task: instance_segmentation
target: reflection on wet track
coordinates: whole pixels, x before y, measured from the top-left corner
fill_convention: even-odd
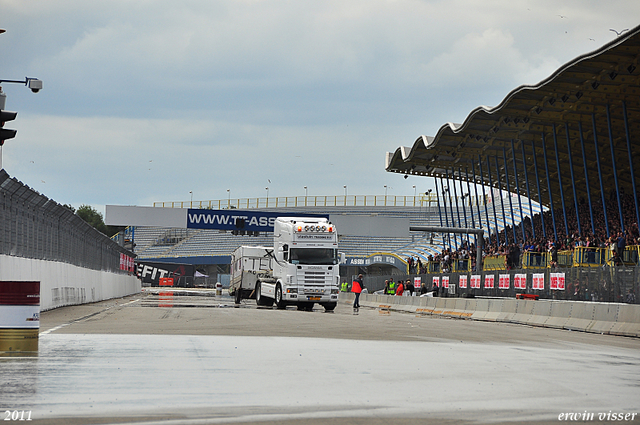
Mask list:
[[[78,423],[140,423],[185,424],[223,423],[237,421],[255,422],[267,420],[376,417],[381,418],[415,417],[497,422],[509,420],[555,420],[562,411],[640,411],[640,350],[596,344],[527,344],[520,342],[489,343],[458,341],[407,341],[259,336],[163,334],[110,334],[111,324],[118,321],[117,311],[146,315],[154,307],[173,312],[185,308],[229,308],[219,313],[242,326],[253,312],[258,319],[279,315],[287,323],[306,318],[323,321],[367,326],[367,320],[382,319],[376,312],[354,316],[347,311],[330,314],[299,312],[257,311],[254,301],[247,301],[235,310],[232,297],[182,293],[163,294],[159,291],[113,306],[41,332],[39,357],[0,358],[0,407],[4,410],[31,412],[34,423],[53,423],[59,418],[82,418]],[[103,333],[66,333],[83,320],[95,321],[105,328]],[[214,310],[188,310],[196,313]]]

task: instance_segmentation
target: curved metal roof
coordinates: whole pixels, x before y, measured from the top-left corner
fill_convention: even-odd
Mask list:
[[[585,171],[589,176],[590,193],[599,193],[598,164],[599,159],[606,193],[614,190],[614,168],[622,192],[632,194],[632,168],[637,177],[640,168],[640,30],[638,26],[595,51],[576,58],[563,66],[546,79],[534,86],[524,85],[511,91],[497,107],[478,107],[471,112],[461,125],[449,123],[442,126],[434,137],[420,136],[411,147],[400,147],[386,156],[386,171],[414,175],[455,178],[466,181],[466,170],[472,183],[472,170],[475,165],[476,183],[489,185],[487,161],[489,157],[492,185],[507,190],[506,176],[508,172],[510,192],[516,192],[516,169],[519,193],[526,195],[526,178],[530,186],[532,199],[549,207],[549,198],[545,164],[548,164],[549,180],[554,201],[559,201],[561,177],[564,200],[573,200],[573,184],[578,198],[586,199],[587,189]],[[539,180],[542,198],[538,199],[537,184]],[[501,181],[497,182],[496,161]],[[598,146],[596,157],[596,139]]]

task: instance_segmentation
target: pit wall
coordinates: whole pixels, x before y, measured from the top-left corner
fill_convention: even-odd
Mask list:
[[[64,306],[82,304],[120,297],[140,292],[141,288],[140,281],[133,275],[88,269],[61,262],[38,260],[12,256],[0,255],[0,281],[40,281],[40,310],[44,311]]]
[[[605,334],[640,337],[640,305],[632,304],[547,300],[528,300],[501,298],[462,298],[412,297],[366,294],[361,294],[360,305],[385,311],[394,311],[466,319],[511,323]],[[340,303],[353,303],[354,295],[350,293],[340,292]]]

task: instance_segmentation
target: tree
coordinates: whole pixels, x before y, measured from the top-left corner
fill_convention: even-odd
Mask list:
[[[97,230],[106,235],[110,237],[117,233],[121,229],[116,226],[107,226],[104,222],[102,214],[89,205],[82,204],[76,212],[77,215]]]

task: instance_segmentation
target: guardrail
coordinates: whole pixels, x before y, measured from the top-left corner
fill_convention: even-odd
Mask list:
[[[346,207],[350,206],[377,207],[414,207],[419,208],[437,206],[438,199],[435,195],[405,196],[381,195],[339,195],[335,196],[305,196],[283,197],[247,198],[231,198],[224,200],[155,202],[153,207],[174,208],[213,209],[227,209],[231,208],[242,209],[265,208],[310,207]],[[477,206],[475,199],[468,197],[457,197],[461,206]],[[479,205],[484,205],[481,201]]]

